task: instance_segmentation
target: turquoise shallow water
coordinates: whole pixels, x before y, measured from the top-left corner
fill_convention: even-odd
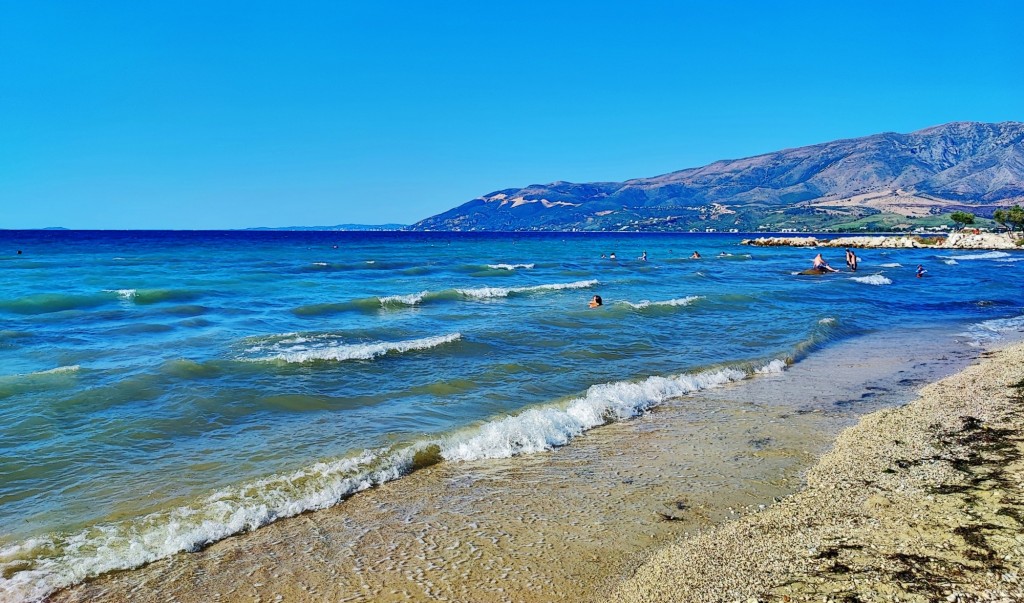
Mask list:
[[[527,454],[564,444],[591,427],[637,415],[669,397],[784,368],[785,359],[808,355],[836,340],[900,326],[943,327],[976,343],[1022,327],[1021,252],[955,252],[928,250],[862,250],[861,271],[818,277],[792,274],[811,265],[812,249],[739,247],[740,235],[354,233],[6,232],[0,238],[0,598],[30,599],[104,571],[131,567],[287,516],[335,504],[355,492],[403,475],[424,464]],[[842,250],[823,250],[833,265],[842,266]],[[586,308],[595,293],[605,299],[601,309]],[[913,275],[919,262],[929,270],[922,280]]]

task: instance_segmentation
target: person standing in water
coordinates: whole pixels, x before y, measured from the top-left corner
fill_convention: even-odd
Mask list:
[[[855,253],[851,249],[847,248],[846,251],[846,263],[850,270],[854,272],[857,271],[857,265],[859,260]]]
[[[916,269],[916,276],[919,278],[923,277],[923,276],[927,271],[922,267],[924,266],[919,264]]]

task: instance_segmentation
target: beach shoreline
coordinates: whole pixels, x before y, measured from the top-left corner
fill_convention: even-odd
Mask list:
[[[1024,538],[1019,535],[1024,512],[1024,433],[1021,426],[1024,379],[1024,343],[984,353],[982,361],[922,389],[920,397],[910,405],[873,412],[839,435],[834,445],[807,474],[807,487],[768,509],[722,525],[657,551],[607,599],[614,602],[699,601],[1018,601],[1024,599],[1020,573],[1024,554]]]
[[[917,386],[955,371],[970,361],[978,351],[949,336],[947,342],[918,331],[934,343],[924,350],[906,350],[907,333],[897,332],[857,338],[809,354],[780,375],[763,375],[736,384],[677,399],[636,420],[610,424],[549,453],[470,463],[440,463],[352,498],[331,509],[302,515],[215,543],[202,551],[177,555],[134,570],[107,574],[51,595],[51,601],[203,601],[310,600],[401,601],[415,600],[504,601],[600,600],[656,550],[688,533],[706,530],[799,490],[804,472],[827,449],[837,433],[867,411],[908,402]],[[827,370],[831,387],[822,389],[820,375]]]

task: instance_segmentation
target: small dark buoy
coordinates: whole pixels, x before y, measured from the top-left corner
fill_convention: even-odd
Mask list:
[[[19,255],[23,254],[22,253],[22,250],[18,250],[17,253]]]

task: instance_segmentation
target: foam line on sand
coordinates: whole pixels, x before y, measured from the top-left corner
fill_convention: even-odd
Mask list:
[[[704,601],[928,601],[1024,601],[1021,572],[1024,545],[1024,344],[985,353],[980,362],[921,390],[919,399],[906,406],[874,412],[840,434],[834,445],[807,474],[807,488],[763,510],[691,536],[658,550],[610,595],[610,602]]]

